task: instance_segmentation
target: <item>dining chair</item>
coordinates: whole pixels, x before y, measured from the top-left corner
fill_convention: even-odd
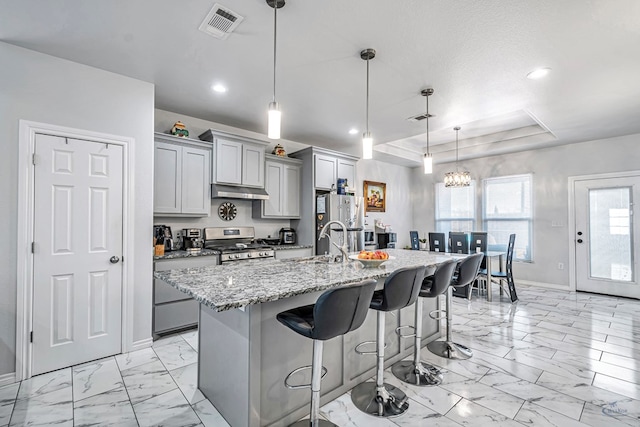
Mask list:
[[[469,254],[469,244],[467,234],[463,232],[449,232],[449,252],[452,253]]]
[[[508,242],[505,271],[491,271],[492,281],[500,286],[501,290],[505,290],[513,303],[518,300],[518,299],[513,278],[513,271],[512,267],[516,234],[511,234],[509,238],[509,244]],[[482,279],[487,280],[487,273],[486,270],[484,272],[480,271],[479,277]]]
[[[475,231],[470,233],[470,253],[476,253],[481,252],[483,253],[487,251],[488,233],[486,232],[479,232]],[[475,280],[471,287],[469,294],[469,300],[471,296],[474,288],[477,290],[478,294],[480,294],[480,283],[486,283],[485,281],[479,280]],[[486,258],[483,258],[480,268],[480,273],[484,273],[486,276]]]
[[[445,237],[445,233],[430,232],[428,233],[429,243],[429,250],[437,252],[446,252]]]
[[[418,231],[410,231],[410,235],[411,247],[412,250],[419,250],[419,238]]]

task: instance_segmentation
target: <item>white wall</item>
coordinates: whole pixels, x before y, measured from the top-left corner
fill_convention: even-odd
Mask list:
[[[569,200],[568,177],[583,175],[640,170],[640,134],[586,142],[537,150],[464,161],[460,161],[460,168],[470,171],[473,179],[477,181],[477,219],[482,220],[482,178],[529,173],[533,173],[534,203],[533,246],[533,262],[514,265],[514,274],[519,280],[569,287],[569,246],[574,240],[574,230],[568,230]],[[418,229],[434,230],[434,182],[442,182],[444,173],[452,169],[453,163],[434,165],[434,174],[425,176],[420,167],[412,170],[413,179],[412,192],[414,218],[419,219],[413,224]],[[564,263],[565,270],[557,269],[558,263]],[[560,223],[561,227],[551,227],[552,221]],[[479,221],[476,228],[482,229]]]
[[[402,248],[410,245],[409,231],[414,229],[414,213],[410,207],[413,202],[411,191],[412,187],[411,182],[413,178],[413,169],[405,167],[374,160],[358,160],[357,165],[357,180],[356,195],[363,195],[363,181],[385,182],[386,186],[386,204],[384,213],[374,212],[367,213],[365,220],[367,228],[374,229],[374,221],[379,220],[392,227],[392,231],[397,233],[397,241],[396,248]]]
[[[15,371],[16,262],[17,257],[14,245],[17,239],[18,163],[18,128],[20,119],[92,131],[131,137],[135,139],[133,150],[133,174],[134,226],[132,240],[125,242],[132,250],[136,267],[134,284],[134,342],[151,338],[151,294],[152,260],[149,242],[152,238],[153,160],[153,130],[154,86],[150,84],[0,42],[0,126],[3,130],[0,145],[2,152],[0,159],[0,225],[7,235],[0,259],[0,370],[0,375]]]

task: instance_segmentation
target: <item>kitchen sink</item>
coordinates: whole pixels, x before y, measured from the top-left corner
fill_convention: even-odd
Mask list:
[[[294,258],[286,261],[288,261],[303,264],[326,264],[335,263],[340,261],[336,261],[335,257],[329,256],[319,255],[321,256],[304,257],[298,258]]]

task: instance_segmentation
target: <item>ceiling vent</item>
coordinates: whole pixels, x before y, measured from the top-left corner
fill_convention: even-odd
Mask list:
[[[244,18],[231,10],[218,4],[215,4],[202,23],[199,28],[199,30],[209,35],[222,40],[227,39],[230,33],[234,31]]]
[[[432,118],[436,116],[433,114],[421,113],[421,114],[407,118],[409,119],[406,120],[414,122],[419,122],[426,119],[427,117]]]

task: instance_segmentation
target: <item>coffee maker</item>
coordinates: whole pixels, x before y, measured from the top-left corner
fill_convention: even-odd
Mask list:
[[[166,225],[154,225],[154,238],[156,238],[157,245],[164,242],[165,252],[175,250],[176,248],[174,244],[173,236],[172,234],[171,227]]]
[[[201,251],[203,247],[202,230],[200,229],[191,228],[189,229],[182,229],[182,236],[183,250],[190,252],[197,252]]]

